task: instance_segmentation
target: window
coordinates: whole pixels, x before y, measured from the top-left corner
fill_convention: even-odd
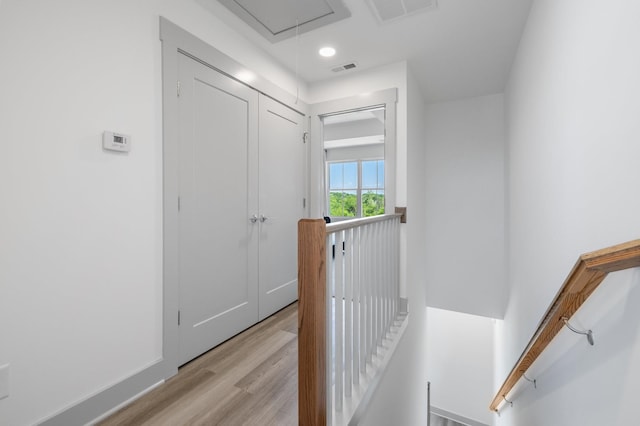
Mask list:
[[[384,160],[358,160],[356,161],[328,162],[328,209],[330,217],[365,217],[384,214]]]

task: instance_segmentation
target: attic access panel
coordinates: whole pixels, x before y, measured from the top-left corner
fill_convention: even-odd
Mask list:
[[[332,23],[347,18],[351,15],[349,11],[340,0],[218,0],[221,3],[267,39],[273,43],[287,39],[296,35],[296,24],[298,24],[298,32],[303,33]]]

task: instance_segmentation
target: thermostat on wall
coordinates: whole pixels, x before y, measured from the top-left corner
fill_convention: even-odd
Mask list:
[[[103,148],[107,150],[119,151],[124,152],[129,152],[131,147],[131,138],[130,136],[113,132],[105,131],[103,134]]]

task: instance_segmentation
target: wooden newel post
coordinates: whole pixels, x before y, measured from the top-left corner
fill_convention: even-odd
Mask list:
[[[306,426],[326,426],[326,412],[327,402],[326,379],[326,251],[325,245],[326,225],[324,219],[303,219],[298,222],[298,295],[299,299],[298,316],[298,380],[299,424]]]

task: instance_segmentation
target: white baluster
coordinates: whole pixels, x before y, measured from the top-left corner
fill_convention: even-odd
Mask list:
[[[363,247],[365,251],[365,261],[363,270],[365,279],[363,283],[363,287],[365,296],[365,309],[366,331],[364,345],[366,353],[366,363],[371,362],[371,356],[372,326],[373,319],[372,312],[373,303],[372,302],[372,288],[371,284],[372,280],[372,247],[373,242],[372,238],[371,227],[368,225],[362,228],[365,233],[366,239]]]
[[[376,236],[375,241],[375,264],[376,272],[375,287],[374,287],[376,294],[376,335],[374,347],[374,353],[378,353],[378,347],[382,342],[382,299],[381,295],[382,279],[382,256],[381,254],[382,248],[380,243],[381,239],[381,222],[375,222],[375,229]]]
[[[394,276],[395,288],[394,286],[396,301],[399,297],[400,269],[400,259],[399,255],[400,251],[400,229],[401,227],[399,219],[396,219],[396,229],[394,233],[394,237],[395,241],[394,245],[395,253],[394,258],[393,256],[395,266],[394,271]]]
[[[391,223],[390,238],[390,255],[389,253],[390,263],[389,267],[390,279],[391,321],[393,325],[397,312],[397,307],[398,297],[395,290],[397,287],[398,281],[395,276],[395,264],[394,259],[396,254],[396,250],[394,244],[395,240],[396,224],[397,219],[393,219]]]
[[[387,287],[388,307],[388,325],[389,329],[393,325],[394,315],[393,289],[396,281],[393,278],[393,261],[392,259],[394,254],[392,244],[395,219],[391,219],[387,224],[387,230],[386,247],[387,247],[385,256],[387,260],[386,265],[388,281]]]
[[[346,397],[351,397],[352,391],[352,330],[353,284],[353,253],[352,240],[353,228],[345,231],[345,283],[345,291],[344,298],[345,308],[344,331],[344,340],[345,344],[344,351],[344,363],[345,367],[344,376],[344,392]]]
[[[366,226],[360,227],[360,269],[361,273],[360,278],[360,338],[359,346],[360,368],[361,373],[366,373],[367,335],[367,311],[368,307],[367,292],[367,246],[368,242],[367,235],[367,230]]]
[[[328,234],[326,238],[325,249],[326,247],[326,290],[327,294],[326,301],[326,350],[325,356],[327,368],[326,369],[326,385],[327,395],[326,402],[327,424],[331,423],[333,412],[333,407],[331,390],[333,389],[333,378],[334,368],[333,355],[334,351],[333,338],[334,334],[333,329],[334,320],[333,309],[334,268],[334,261],[331,248],[335,239],[334,234]]]
[[[389,288],[390,284],[389,275],[389,261],[388,257],[389,253],[389,220],[382,222],[383,231],[381,240],[382,258],[381,260],[383,272],[383,284],[382,288],[383,296],[383,338],[385,338],[387,333],[389,330]]]
[[[372,272],[372,278],[370,282],[372,298],[372,337],[370,343],[370,350],[372,357],[376,354],[376,350],[378,335],[378,302],[377,285],[379,276],[377,252],[379,248],[377,242],[378,235],[377,234],[377,223],[372,223],[371,228],[372,241],[371,248],[371,255],[370,268]]]
[[[381,259],[383,280],[382,281],[382,290],[383,312],[383,339],[385,336],[389,329],[389,288],[390,284],[389,275],[389,267],[388,269],[389,261],[388,257],[389,251],[389,221],[387,220],[382,223],[381,250],[382,254]]]
[[[335,410],[339,412],[342,411],[343,393],[343,369],[344,365],[343,342],[343,334],[344,320],[343,316],[344,306],[344,254],[343,256],[344,231],[336,232],[335,247],[335,297],[334,301],[335,317],[335,323],[334,327],[335,337],[335,351],[334,355],[335,373],[334,381],[335,389]]]
[[[354,229],[353,238],[353,309],[353,385],[359,385],[360,360],[360,323],[361,302],[360,285],[362,272],[360,268],[360,227]]]

